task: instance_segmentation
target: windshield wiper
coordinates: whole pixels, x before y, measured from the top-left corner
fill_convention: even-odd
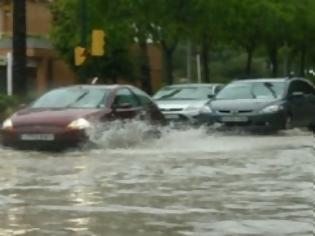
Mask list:
[[[173,91],[169,93],[158,98],[156,99],[159,100],[167,99],[175,95],[180,92],[180,90],[176,90],[174,91]]]
[[[273,88],[273,84],[269,83],[270,82],[265,82],[264,85],[271,93],[275,99],[276,97],[277,99],[277,95],[274,89]]]
[[[82,93],[76,100],[72,102],[68,105],[66,106],[67,108],[71,107],[75,104],[81,100],[88,94],[89,94],[90,91],[86,91]]]

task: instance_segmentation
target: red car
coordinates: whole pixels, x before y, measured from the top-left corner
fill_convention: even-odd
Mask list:
[[[135,87],[128,85],[77,85],[55,89],[43,95],[29,106],[15,113],[11,117],[4,121],[1,130],[3,146],[11,146],[25,148],[34,148],[38,149],[49,148],[63,148],[75,146],[88,140],[87,130],[95,124],[99,122],[104,122],[116,120],[142,119],[154,124],[160,125],[165,123],[164,117],[154,102],[146,93]]]

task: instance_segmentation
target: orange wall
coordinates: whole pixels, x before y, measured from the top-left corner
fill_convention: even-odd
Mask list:
[[[26,5],[27,9],[27,16],[26,14],[27,22],[27,34],[32,35],[48,35],[51,29],[52,16],[49,10],[48,3],[40,1],[28,0]],[[8,33],[12,33],[13,25],[13,13],[12,4],[4,4],[0,4],[1,18],[0,24],[1,23],[0,27],[3,32]]]
[[[54,87],[58,87],[66,85],[74,84],[76,82],[74,78],[74,74],[71,70],[68,65],[63,62],[62,60],[57,59],[52,62],[52,79],[53,81],[52,86]]]
[[[27,28],[28,34],[35,35],[39,34],[40,35],[48,35],[51,29],[52,17],[48,7],[48,4],[46,3],[29,1],[27,4]]]

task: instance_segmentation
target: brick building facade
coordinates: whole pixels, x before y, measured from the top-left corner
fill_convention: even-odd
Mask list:
[[[29,92],[42,92],[51,87],[55,87],[63,85],[71,84],[75,82],[75,76],[67,65],[57,57],[56,53],[53,48],[49,39],[49,34],[51,27],[52,18],[48,7],[49,1],[47,0],[27,0],[27,16],[26,14],[27,22],[27,73],[26,78]],[[11,0],[0,0],[0,92],[4,93],[6,90],[6,77],[7,63],[6,56],[8,52],[12,52],[13,10]]]

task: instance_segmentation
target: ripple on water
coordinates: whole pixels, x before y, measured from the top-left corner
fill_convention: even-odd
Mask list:
[[[310,133],[297,130],[283,132],[277,135],[254,135],[246,133],[208,131],[202,128],[196,129],[175,130],[165,129],[161,138],[154,140],[142,139],[141,132],[146,127],[132,124],[130,128],[110,130],[97,139],[96,147],[57,153],[23,152],[0,148],[0,235],[26,234],[33,235],[101,235],[106,232],[110,235],[211,235],[219,236],[231,235],[291,235],[312,235],[313,225],[314,171],[314,139]]]

